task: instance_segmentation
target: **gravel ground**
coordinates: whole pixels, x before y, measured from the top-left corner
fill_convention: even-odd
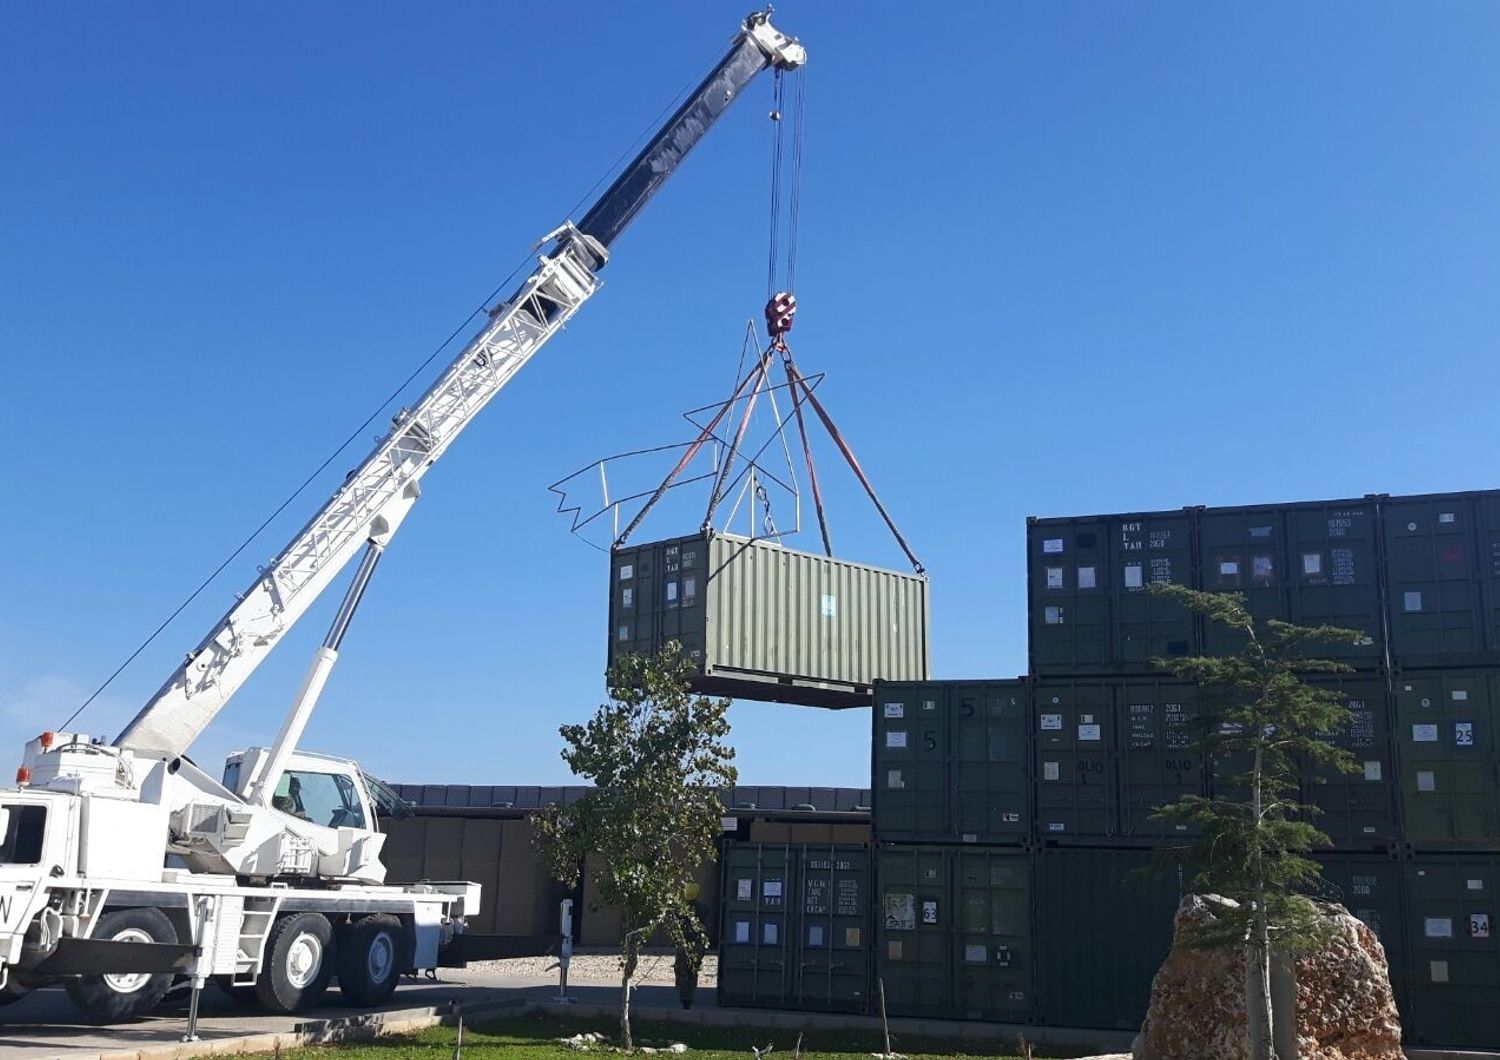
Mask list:
[[[542,980],[555,980],[558,975],[557,957],[549,956],[470,962],[469,971]],[[575,954],[569,964],[569,981],[577,983],[618,983],[620,975],[618,957],[612,954]],[[651,952],[642,956],[635,981],[637,985],[674,984],[674,960],[671,952]],[[704,959],[699,978],[699,988],[714,988],[717,981],[717,956],[709,953]]]

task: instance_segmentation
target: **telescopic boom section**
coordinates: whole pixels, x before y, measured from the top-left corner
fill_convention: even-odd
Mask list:
[[[184,753],[280,640],[339,573],[367,544],[382,550],[420,495],[419,480],[487,403],[598,289],[597,271],[607,262],[611,245],[745,86],[766,68],[792,69],[806,62],[802,45],[773,28],[764,12],[748,17],[729,52],[576,226],[567,222],[542,241],[549,247],[536,268],[414,405],[397,414],[387,435],[256,580],[114,742],[149,756],[171,758]]]

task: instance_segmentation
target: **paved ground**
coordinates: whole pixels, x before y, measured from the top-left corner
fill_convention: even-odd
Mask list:
[[[132,1024],[103,1027],[84,1025],[62,989],[46,989],[0,1010],[0,1056],[5,1060],[48,1060],[55,1057],[76,1058],[114,1051],[122,1052],[180,1041],[187,1027],[187,995],[169,998],[152,1017]],[[458,1002],[466,1009],[531,999],[550,999],[558,993],[554,959],[531,962],[487,962],[462,970],[444,970],[437,981],[405,981],[382,1011],[389,1012]],[[203,1040],[292,1031],[300,1024],[321,1019],[347,1018],[359,1011],[338,1005],[338,989],[330,990],[328,1005],[293,1017],[270,1016],[249,1005],[240,1005],[211,986],[201,994],[199,1035]],[[618,995],[612,958],[576,959],[568,993],[584,1003],[612,1004]],[[679,1003],[671,983],[671,959],[646,964],[648,979],[635,996],[641,1006],[675,1006]],[[699,989],[698,1005],[713,1005],[712,977]]]

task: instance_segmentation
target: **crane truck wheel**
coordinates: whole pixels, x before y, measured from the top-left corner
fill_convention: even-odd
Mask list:
[[[263,1008],[273,1013],[290,1014],[315,1005],[326,992],[335,968],[332,926],[323,914],[312,912],[288,914],[277,920],[266,939],[263,968],[255,983],[255,993]]]
[[[157,1006],[173,982],[174,975],[169,973],[124,973],[88,975],[66,979],[66,991],[73,1002],[89,1020],[98,1023],[125,1022],[144,1016]],[[169,918],[158,909],[143,907],[110,911],[101,916],[90,937],[95,939],[126,942],[177,944],[178,936]]]
[[[338,974],[341,994],[353,1005],[372,1007],[384,1003],[395,990],[403,967],[402,961],[404,932],[400,920],[391,914],[373,914],[356,919],[341,929],[338,936]]]

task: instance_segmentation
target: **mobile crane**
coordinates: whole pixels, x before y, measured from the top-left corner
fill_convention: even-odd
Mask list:
[[[26,745],[15,788],[0,790],[0,1005],[59,980],[86,1016],[99,1022],[131,1019],[152,1010],[176,981],[190,982],[195,1021],[198,992],[207,981],[254,995],[270,1011],[294,1012],[317,1002],[336,975],[346,1001],[370,1006],[388,999],[402,973],[462,963],[484,949],[463,927],[481,899],[472,882],[385,886],[377,813],[393,810],[396,797],[351,761],[297,750],[297,746],[380,558],[418,499],[422,478],[487,403],[596,291],[612,244],[722,113],[763,70],[792,71],[806,63],[803,46],[771,25],[768,10],[748,16],[727,53],[578,222],[565,222],[541,240],[538,264],[415,404],[395,414],[389,431],[112,742],[72,732],[46,732]],[[187,756],[188,749],[313,602],[359,556],[341,604],[272,745],[231,755],[217,781]]]

